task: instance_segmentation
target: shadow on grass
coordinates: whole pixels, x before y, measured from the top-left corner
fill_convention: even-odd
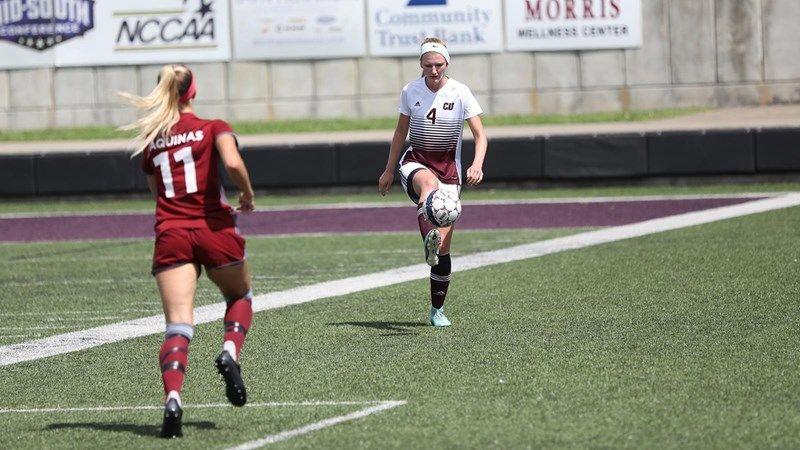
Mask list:
[[[325,325],[338,326],[354,326],[375,329],[385,331],[389,331],[392,333],[382,333],[381,336],[393,336],[415,334],[419,333],[413,332],[413,328],[427,326],[427,324],[419,322],[399,322],[377,321],[365,321],[361,322],[353,321],[346,322],[328,323]]]
[[[81,428],[101,431],[122,432],[126,432],[142,436],[148,436],[159,437],[161,429],[160,425],[145,425],[129,423],[95,422],[82,422],[80,423],[55,423],[47,426],[45,430],[79,429]],[[183,428],[190,427],[203,430],[216,429],[216,424],[208,421],[197,421],[193,422],[183,422]]]

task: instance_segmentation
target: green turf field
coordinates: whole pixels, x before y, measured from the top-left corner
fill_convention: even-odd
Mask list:
[[[225,448],[364,409],[371,404],[300,403],[406,401],[403,405],[269,445],[280,448],[793,448],[800,446],[800,376],[798,370],[800,249],[800,208],[795,207],[521,261],[455,273],[446,304],[455,326],[441,330],[426,326],[427,281],[414,281],[257,314],[245,348],[244,373],[253,407],[191,408],[192,404],[223,404],[223,387],[211,364],[219,349],[221,322],[198,325],[185,387],[184,439],[167,443],[157,438],[160,410],[64,411],[68,407],[158,406],[162,396],[156,354],[162,337],[155,335],[0,368],[0,439],[10,448]],[[71,328],[42,332],[46,335],[157,313],[154,282],[146,275],[151,245],[146,241],[0,245],[0,319],[4,327],[66,325]],[[379,235],[249,239],[256,294],[420,262],[418,239],[412,232]],[[466,254],[574,233],[580,230],[519,230],[511,233],[472,232],[457,234],[453,253]],[[75,310],[120,317],[81,323]],[[214,291],[204,280],[198,303],[215,302]],[[57,408],[49,412],[1,412],[11,408]]]

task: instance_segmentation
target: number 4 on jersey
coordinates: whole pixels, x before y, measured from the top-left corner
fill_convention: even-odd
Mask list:
[[[432,124],[435,124],[436,116],[436,108],[432,108],[426,116],[426,118],[430,120]]]
[[[198,191],[196,177],[195,164],[193,159],[191,147],[185,147],[172,154],[176,162],[183,162],[184,168],[184,178],[186,186],[186,193],[193,193]],[[175,191],[168,153],[169,152],[163,152],[153,157],[154,164],[158,165],[160,169],[165,190],[165,196],[172,199],[175,195]]]

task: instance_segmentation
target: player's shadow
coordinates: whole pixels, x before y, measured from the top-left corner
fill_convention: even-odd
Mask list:
[[[129,423],[97,422],[80,422],[78,423],[55,423],[47,425],[46,430],[80,429],[81,428],[103,431],[126,432],[142,436],[160,436],[161,429],[160,425],[144,425]],[[190,427],[203,430],[216,429],[216,423],[207,421],[191,421],[187,422],[183,422],[183,427]]]
[[[334,326],[355,326],[375,329],[388,332],[380,334],[383,336],[391,336],[410,335],[419,334],[413,331],[413,328],[426,326],[425,324],[418,322],[400,322],[378,321],[365,321],[361,322],[353,321],[343,322],[327,323],[327,325]]]

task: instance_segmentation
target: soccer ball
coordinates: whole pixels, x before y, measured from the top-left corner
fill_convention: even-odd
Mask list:
[[[430,222],[438,227],[446,227],[451,225],[460,217],[461,209],[461,203],[457,196],[454,192],[441,189],[438,189],[431,192],[426,199],[424,206],[424,212],[426,217]]]

